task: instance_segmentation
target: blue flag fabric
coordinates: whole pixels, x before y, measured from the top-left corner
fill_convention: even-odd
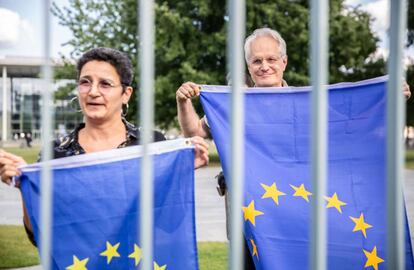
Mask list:
[[[53,223],[52,259],[53,269],[141,269],[141,252],[137,224],[142,217],[137,206],[139,202],[140,164],[141,146],[135,146],[105,152],[95,153],[55,160],[51,162],[53,173]],[[149,146],[153,157],[154,175],[154,269],[164,270],[181,269],[198,269],[198,261],[195,230],[194,186],[194,151],[192,146],[188,146],[183,140],[154,143]],[[34,231],[35,239],[39,242],[39,215],[40,163],[24,167],[21,179],[21,189]]]
[[[312,197],[310,173],[310,87],[288,87],[286,88],[253,88],[245,90],[245,182],[244,203],[241,210],[244,218],[244,228],[246,240],[257,269],[307,269],[309,261],[309,227],[311,223],[310,204]],[[382,77],[358,83],[345,83],[329,86],[328,170],[326,202],[328,223],[328,269],[386,269],[386,190],[385,167],[386,149],[385,106],[386,78]],[[222,164],[225,175],[229,176],[230,134],[230,88],[222,86],[202,86],[201,99]],[[414,269],[412,250],[408,226],[405,234],[406,254],[406,269]]]

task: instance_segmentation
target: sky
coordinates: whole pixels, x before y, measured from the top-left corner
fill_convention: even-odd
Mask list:
[[[42,6],[43,0],[0,0],[0,57],[11,56],[32,56],[39,57],[43,55],[43,24],[42,17],[43,11]],[[389,26],[388,22],[389,0],[346,0],[345,3],[352,6],[360,5],[360,8],[372,14],[375,19],[372,25],[372,29],[380,37],[379,48],[376,54],[386,56],[388,55],[388,40],[386,30]],[[51,41],[52,47],[51,56],[58,58],[61,54],[68,56],[71,50],[70,46],[62,45],[72,37],[70,30],[65,27],[59,25],[57,18],[51,16],[52,21],[51,28]],[[406,58],[414,59],[414,48],[406,51]],[[53,0],[60,6],[67,5],[68,0]]]
[[[44,0],[0,0],[0,57],[13,56],[41,57],[44,53],[43,42],[44,29],[43,24],[44,13],[43,4]],[[65,27],[59,25],[56,17],[51,14],[51,56],[58,57],[62,54],[68,56],[71,50],[69,46],[61,45],[70,40],[72,35],[70,30]],[[65,5],[68,0],[53,0],[60,6]]]
[[[373,31],[377,34],[380,39],[379,47],[376,54],[386,57],[388,56],[389,41],[387,33],[387,29],[389,28],[389,16],[390,2],[391,0],[346,0],[345,3],[351,6],[356,6],[360,5],[361,9],[371,14],[375,18],[371,26]],[[414,61],[414,46],[410,46],[412,47],[405,51],[405,60],[407,65],[410,61]]]

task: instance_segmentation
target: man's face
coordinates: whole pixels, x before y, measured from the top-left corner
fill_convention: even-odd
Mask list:
[[[287,56],[282,56],[280,50],[279,46],[276,40],[271,37],[266,36],[262,36],[257,38],[252,41],[251,46],[251,51],[250,58],[248,61],[248,69],[252,79],[254,82],[256,87],[281,87],[282,85],[283,74],[287,64]]]

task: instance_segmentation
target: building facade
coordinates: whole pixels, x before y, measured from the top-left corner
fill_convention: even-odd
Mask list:
[[[45,89],[43,80],[39,78],[43,62],[42,59],[34,58],[9,57],[0,59],[0,67],[2,71],[1,84],[0,107],[1,119],[1,140],[5,141],[19,139],[27,134],[33,138],[40,138],[42,122],[41,115],[43,89]],[[66,131],[71,129],[83,119],[77,108],[77,101],[71,101],[76,95],[76,86],[74,80],[60,80],[53,82],[52,88],[54,93],[54,110],[55,128],[56,135],[63,135]],[[62,88],[68,94],[60,95],[58,93]],[[71,90],[68,93],[67,89]]]

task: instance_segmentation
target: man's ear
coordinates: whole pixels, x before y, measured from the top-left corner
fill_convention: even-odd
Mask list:
[[[286,56],[288,55],[284,56],[282,61],[284,65],[284,67],[283,69],[284,71],[288,63],[288,56]]]

